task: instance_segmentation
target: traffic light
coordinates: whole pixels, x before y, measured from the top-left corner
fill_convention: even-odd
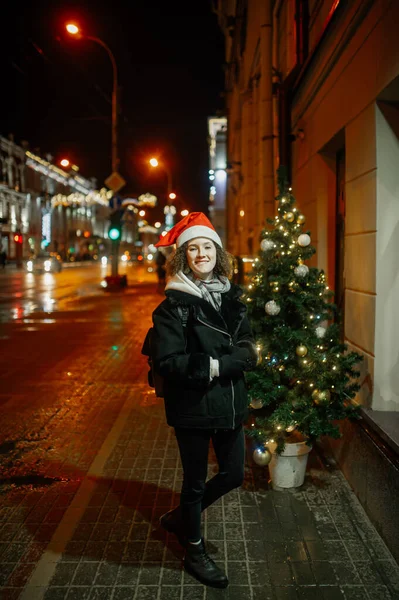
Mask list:
[[[121,235],[121,227],[111,225],[108,232],[108,236],[112,241],[116,241],[120,239]]]
[[[23,239],[22,234],[18,233],[15,233],[13,237],[15,243],[17,244],[21,244],[23,243]]]
[[[110,226],[108,232],[108,237],[113,241],[117,241],[121,239],[122,229],[122,219],[124,211],[123,209],[118,209],[113,211],[110,215]]]

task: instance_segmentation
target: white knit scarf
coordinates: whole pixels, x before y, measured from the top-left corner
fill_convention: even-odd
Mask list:
[[[195,276],[191,271],[187,276],[199,289],[204,300],[208,301],[217,311],[220,311],[222,300],[221,295],[229,291],[231,286],[227,277],[221,276],[216,276],[210,280],[203,280]]]

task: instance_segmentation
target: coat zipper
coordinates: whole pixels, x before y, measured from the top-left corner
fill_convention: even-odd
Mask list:
[[[229,337],[230,339],[230,345],[234,345],[232,343],[232,337],[229,333],[224,331],[209,324],[204,321],[203,321],[198,317],[197,316],[198,321],[202,323],[204,325]]]
[[[243,321],[244,317],[244,314],[240,319],[238,324],[234,332],[233,336],[234,338],[237,333]]]
[[[235,415],[234,398],[235,400],[234,385],[232,379],[231,381],[232,399],[233,418],[232,421],[232,429],[234,429],[235,423]]]
[[[228,333],[209,324],[203,321],[198,317],[197,316],[198,321],[202,323],[204,325],[229,337],[231,346],[233,345],[233,341],[232,336]],[[234,429],[235,421],[235,415],[234,398],[235,400],[234,387],[233,380],[230,380],[231,384],[232,398],[232,413],[233,417],[232,424],[232,429]]]

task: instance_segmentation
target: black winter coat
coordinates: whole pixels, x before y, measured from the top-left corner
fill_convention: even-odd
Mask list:
[[[166,292],[166,298],[153,313],[155,355],[154,360],[155,369],[164,377],[164,396],[167,421],[170,426],[209,429],[232,429],[244,422],[248,415],[248,403],[244,372],[256,367],[256,351],[247,316],[245,304],[240,301],[241,289],[232,283],[231,289],[222,295],[221,312],[216,311],[211,304],[203,299],[182,291],[170,290]],[[219,376],[210,381],[210,357],[219,360]],[[178,307],[185,306],[189,309],[187,326],[183,327]]]

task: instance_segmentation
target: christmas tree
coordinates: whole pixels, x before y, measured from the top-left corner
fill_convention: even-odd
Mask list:
[[[245,295],[259,357],[256,369],[246,375],[253,412],[248,434],[258,442],[254,457],[259,464],[266,464],[271,457],[264,445],[269,442],[277,445],[277,454],[283,450],[288,436],[293,437],[300,435],[310,444],[320,436],[327,435],[337,438],[341,435],[335,421],[347,418],[357,418],[359,407],[352,402],[359,388],[357,381],[360,373],[354,368],[363,357],[356,352],[347,352],[347,346],[341,341],[337,310],[332,301],[333,294],[328,288],[324,271],[305,265],[317,250],[311,245],[310,231],[304,231],[305,216],[295,207],[295,200],[284,174],[284,169],[278,171],[279,196],[277,217],[268,220],[271,227],[262,232],[259,255],[254,261],[250,284]]]

